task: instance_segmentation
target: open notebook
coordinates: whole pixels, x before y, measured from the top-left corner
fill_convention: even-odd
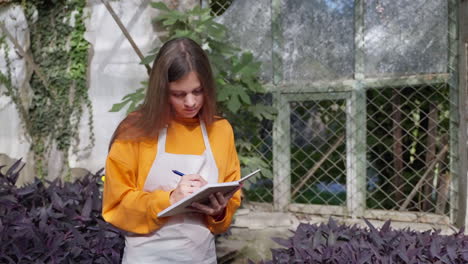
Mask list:
[[[162,211],[158,213],[158,217],[164,217],[171,216],[183,213],[195,212],[198,211],[190,206],[194,202],[198,202],[204,204],[209,204],[209,195],[214,193],[219,192],[226,194],[232,191],[237,188],[240,184],[248,179],[261,170],[259,169],[256,170],[237,181],[221,183],[206,184],[196,192],[178,201]]]

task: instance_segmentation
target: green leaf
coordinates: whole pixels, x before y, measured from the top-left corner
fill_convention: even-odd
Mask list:
[[[113,105],[111,109],[108,111],[113,112],[118,112],[126,105],[131,101],[128,100],[126,101],[124,101],[120,103],[114,104]]]
[[[276,110],[274,107],[261,104],[255,104],[257,105],[252,105],[248,107],[248,111],[252,113],[257,119],[261,120],[265,119],[269,120],[273,120],[275,118],[276,114]]]
[[[253,59],[253,56],[251,52],[243,52],[241,56],[241,60],[243,64],[248,64],[252,63]]]
[[[147,82],[145,86],[144,82],[142,82],[142,85],[145,87],[136,90],[135,92],[125,95],[122,99],[122,101],[129,100],[133,100],[133,98],[137,98],[134,96],[137,95],[144,96],[144,92],[146,88],[147,84]]]
[[[264,87],[255,79],[252,77],[247,77],[241,79],[249,91],[251,91],[255,93],[264,93],[265,91]]]
[[[208,9],[208,12],[204,12],[204,13],[200,15],[200,20],[204,22],[208,22],[213,21],[214,18],[210,15],[210,11]]]
[[[159,52],[160,47],[155,47],[155,48],[149,51],[148,54],[157,54],[158,50]]]
[[[216,82],[218,85],[223,86],[227,84],[224,78],[225,77],[217,76],[216,78]]]
[[[177,18],[169,18],[167,19],[166,19],[162,22],[164,26],[174,25],[178,20]]]
[[[224,37],[225,39],[226,33],[226,29],[224,26],[217,24],[211,22],[213,21],[209,20],[205,22],[206,32],[206,33],[213,38],[222,41]]]
[[[233,84],[226,84],[226,85],[219,87],[218,98],[222,101],[232,100],[232,99],[236,98],[237,102],[241,105],[241,101],[247,104],[250,104],[250,100],[249,96],[245,92],[242,86]]]
[[[193,30],[194,31],[200,34],[201,32],[202,34],[206,31],[206,27],[203,25],[193,25],[195,26]]]
[[[236,147],[239,149],[244,149],[248,151],[251,151],[253,146],[253,144],[251,142],[240,139],[239,139],[237,140],[236,141]]]
[[[198,5],[196,6],[191,10],[188,13],[193,16],[200,16],[205,15],[210,13],[212,11],[208,8],[203,8],[203,9],[199,6]]]
[[[239,156],[239,158],[240,162],[247,166],[252,167],[268,167],[268,165],[261,157],[257,156]]]
[[[254,63],[250,63],[246,65],[239,71],[239,73],[241,76],[241,78],[255,78],[258,74],[259,70],[259,66],[256,66],[259,64]]]
[[[244,68],[247,68],[252,61],[253,57],[251,53],[243,53],[240,59],[234,58],[235,60],[235,65],[232,70],[232,71],[234,74],[239,73],[242,71],[247,72],[249,72],[249,69],[246,70],[248,71],[244,71]]]
[[[228,99],[230,94],[229,93],[228,89],[224,88],[225,87],[221,88],[221,86],[219,90],[218,88],[217,99],[219,101],[224,101]]]
[[[150,5],[154,8],[161,10],[170,12],[171,10],[169,9],[165,3],[161,2],[151,2]]]
[[[238,98],[239,97],[233,97],[228,101],[227,106],[230,111],[234,113],[238,113],[237,112],[240,108],[241,104]]]
[[[169,14],[171,18],[177,19],[183,21],[188,19],[189,17],[188,15],[181,12],[177,10],[171,10]]]
[[[149,55],[143,58],[143,59],[140,63],[140,64],[147,65],[151,64],[155,59],[157,55],[156,54],[152,54],[150,55]]]
[[[132,101],[126,112],[127,115],[132,112],[136,110],[137,106],[139,106],[140,104],[137,105],[137,102],[136,101]]]
[[[251,102],[249,95],[245,92],[245,90],[243,89],[239,89],[239,90],[238,94],[241,99],[245,104],[249,104],[250,106]]]
[[[189,37],[191,36],[193,32],[188,30],[176,30],[174,36],[171,38],[185,37]]]

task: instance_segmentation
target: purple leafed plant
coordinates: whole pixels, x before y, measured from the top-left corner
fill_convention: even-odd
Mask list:
[[[21,159],[14,164],[4,174],[0,172],[0,263],[119,263],[124,243],[122,235],[118,230],[104,221],[101,216],[101,199],[99,187],[102,169],[95,174],[90,174],[76,181],[63,183],[59,180],[45,183],[37,179],[25,186],[19,188],[15,186],[20,170]]]
[[[463,264],[468,263],[468,236],[464,236],[464,228],[451,235],[441,235],[439,230],[420,232],[408,229],[396,230],[391,228],[389,219],[378,231],[369,221],[364,220],[369,228],[362,228],[355,226],[338,225],[331,217],[327,223],[318,225],[301,224],[289,239],[277,238],[272,239],[285,248],[271,249],[273,259],[262,263],[308,263],[335,264],[376,263],[380,264],[407,263],[458,263]]]

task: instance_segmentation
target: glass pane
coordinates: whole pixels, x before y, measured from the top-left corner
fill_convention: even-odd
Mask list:
[[[404,0],[370,0],[366,2],[364,39],[365,63],[365,72],[367,76],[384,75],[411,75],[421,73],[439,73],[447,71],[448,42],[447,0],[414,0],[410,1]]]
[[[271,0],[265,0],[247,1],[237,0],[232,2],[228,9],[223,14],[217,18],[218,22],[223,24],[228,28],[229,36],[233,43],[241,48],[252,52],[256,58],[262,62],[262,78],[266,81],[272,81],[272,70],[271,61],[272,47],[271,24]]]
[[[352,77],[354,69],[354,24],[353,20],[354,16],[354,0],[290,0],[283,1],[281,9],[283,38],[284,38],[283,61],[283,78],[286,83],[291,82],[300,82],[343,79]]]

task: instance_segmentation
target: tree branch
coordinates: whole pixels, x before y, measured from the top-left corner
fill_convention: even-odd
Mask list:
[[[400,211],[405,210],[408,205],[414,196],[418,191],[422,185],[427,176],[430,174],[435,166],[442,158],[448,150],[448,146],[446,143],[438,154],[435,159],[432,160],[432,162],[424,174],[413,189],[399,209]]]
[[[144,56],[134,41],[130,34],[121,21],[111,6],[107,1],[108,0],[101,0],[101,1],[109,12],[121,30],[124,35],[130,43],[132,47],[141,60],[143,60]],[[147,70],[148,75],[150,74],[151,70],[150,66],[148,64],[144,64]]]
[[[344,135],[341,135],[333,145],[321,159],[308,171],[306,175],[292,192],[291,196],[294,196],[302,187],[314,174],[331,154],[336,150],[343,141],[345,137]]]
[[[57,98],[54,90],[50,88],[46,78],[44,74],[42,72],[39,67],[34,61],[32,57],[29,53],[25,52],[14,37],[13,36],[8,30],[3,23],[0,22],[0,28],[5,34],[10,41],[14,44],[15,48],[19,53],[21,56],[25,58],[27,62],[31,65],[34,71],[38,76],[41,81],[47,90],[51,93],[52,97],[51,99]]]

